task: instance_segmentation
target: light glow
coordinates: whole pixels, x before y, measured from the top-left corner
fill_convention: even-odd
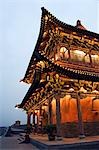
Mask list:
[[[92,93],[99,94],[99,91],[95,90],[93,91],[92,92]]]
[[[91,55],[92,58],[97,58],[95,59],[99,58],[99,56],[97,55]]]
[[[58,60],[59,56],[58,58],[58,54],[55,55],[55,60]]]
[[[74,52],[79,55],[85,55],[85,53],[84,52],[79,50],[75,50]]]
[[[74,90],[75,89],[71,88],[70,87],[69,92],[74,92]]]
[[[81,87],[79,91],[83,93],[87,93],[87,90],[84,89],[84,87]]]
[[[62,53],[66,52],[67,49],[65,47],[61,47],[60,50],[61,54]]]

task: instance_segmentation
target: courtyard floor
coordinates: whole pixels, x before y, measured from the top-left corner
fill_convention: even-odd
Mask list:
[[[32,134],[30,136],[31,140],[31,144],[32,143],[37,146],[41,149],[45,148],[46,149],[57,149],[55,150],[62,149],[66,149],[64,150],[68,149],[66,150],[71,149],[78,149],[76,150],[81,149],[79,150],[87,149],[98,150],[99,148],[99,136],[89,136],[82,139],[76,138],[63,138],[62,140],[48,141],[48,136],[46,135],[41,135],[43,134],[39,135],[35,134],[36,135]]]

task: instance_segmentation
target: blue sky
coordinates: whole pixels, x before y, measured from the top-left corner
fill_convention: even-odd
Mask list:
[[[24,76],[27,67],[31,56],[33,52],[38,36],[39,32],[41,12],[41,7],[44,7],[43,6],[59,19],[62,21],[75,26],[77,18],[78,19],[80,19],[87,29],[92,31],[95,32],[99,32],[99,1],[97,0],[1,0],[0,3],[0,33],[1,31],[0,38],[0,73],[1,71],[0,78],[0,126],[4,125],[7,126],[12,124],[18,119],[22,121],[24,124],[26,121],[26,116],[24,111],[20,110],[16,110],[14,107],[16,104],[21,102],[27,91],[29,87],[29,85],[22,83],[19,82]]]

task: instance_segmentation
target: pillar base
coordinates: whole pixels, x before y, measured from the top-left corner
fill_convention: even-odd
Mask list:
[[[55,139],[58,140],[62,140],[63,139],[62,136],[56,136]]]
[[[79,135],[79,139],[82,139],[86,137],[85,135]]]

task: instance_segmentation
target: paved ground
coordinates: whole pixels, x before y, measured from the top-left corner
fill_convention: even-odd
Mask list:
[[[15,135],[11,137],[6,137],[0,138],[0,150],[40,150],[38,148],[29,143],[30,144],[22,143],[21,142],[19,139],[21,138],[17,135]]]
[[[76,138],[62,138],[64,139],[60,141],[54,140],[56,141],[48,141],[48,139],[47,135],[35,135],[31,134],[31,137],[30,135],[33,144],[38,145],[40,145],[41,148],[42,146],[42,150],[44,146],[47,147],[52,150],[52,149],[57,150],[55,149],[60,150],[58,149],[67,150],[71,150],[69,149],[76,150],[99,150],[99,136],[92,136],[86,137],[82,139]]]
[[[59,149],[64,150],[99,150],[99,136],[93,136],[87,137],[83,139],[75,138],[62,138],[64,139],[60,141],[54,140],[56,141],[48,141],[48,139],[47,135],[37,135],[31,134],[31,136],[30,136],[33,141],[33,139],[37,141],[38,141],[35,146],[29,143],[30,144],[22,143],[23,140],[25,140],[21,138],[20,135],[14,135],[11,137],[6,137],[0,138],[0,150],[39,150],[45,149],[39,146],[39,149],[36,147],[40,143],[47,145],[49,148],[49,149],[53,150],[61,150]],[[72,145],[72,147],[70,146],[70,147],[66,147],[66,146],[63,148],[59,147],[62,145],[66,145],[65,144],[68,146],[69,145]],[[91,145],[89,144],[85,145],[84,143],[91,143]],[[54,147],[54,149],[53,148],[53,146],[54,146],[56,145],[56,147]]]

